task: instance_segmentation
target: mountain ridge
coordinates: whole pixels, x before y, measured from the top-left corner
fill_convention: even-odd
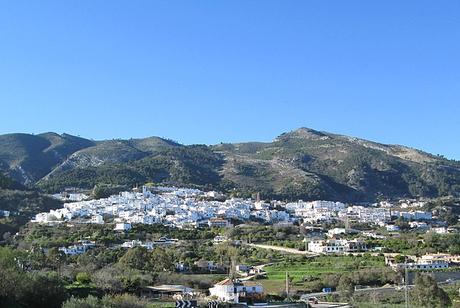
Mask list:
[[[163,184],[183,185],[234,192],[246,195],[259,191],[266,197],[288,199],[313,199],[320,198],[359,201],[401,197],[426,197],[458,194],[460,190],[460,163],[422,151],[401,145],[390,145],[353,137],[301,127],[295,130],[281,134],[270,142],[223,143],[214,145],[183,145],[168,139],[156,137],[94,141],[65,134],[46,133],[37,135],[17,134],[0,135],[0,169],[20,183],[28,185],[36,185],[47,191],[55,191],[70,186],[89,188],[97,184],[132,185],[150,181]]]

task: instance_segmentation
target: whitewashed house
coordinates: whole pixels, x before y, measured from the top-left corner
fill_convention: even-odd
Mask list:
[[[116,231],[128,231],[132,229],[132,225],[129,223],[117,223],[114,229]]]
[[[246,299],[250,298],[255,299],[259,299],[263,297],[264,291],[263,286],[255,282],[249,281],[242,281],[236,280],[226,279],[222,281],[217,283],[213,287],[209,289],[210,295],[217,298],[220,301],[227,302],[240,303],[240,299]]]
[[[324,254],[335,253],[346,253],[353,252],[368,251],[367,247],[364,241],[357,239],[353,240],[339,239],[331,239],[327,240],[310,241],[307,245],[307,250],[312,252]]]

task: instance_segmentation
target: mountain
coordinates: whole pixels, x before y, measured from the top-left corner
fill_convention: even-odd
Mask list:
[[[12,134],[0,135],[0,168],[8,173],[11,177],[19,182],[26,184],[30,184],[35,183],[60,163],[67,159],[69,155],[81,149],[94,145],[94,142],[81,138],[65,134],[61,135],[54,133],[45,133],[40,135],[20,134]]]
[[[55,173],[61,173],[67,170],[71,170],[78,168],[96,167],[101,165],[108,164],[124,163],[141,159],[162,150],[182,146],[177,143],[157,137],[149,137],[151,138],[124,140],[116,140],[102,141],[75,152],[58,166],[50,171],[44,178],[47,179]]]
[[[451,161],[417,150],[397,145],[386,145],[351,137],[316,131],[308,128],[301,128],[294,131],[282,134],[271,143],[224,144],[215,147],[215,151],[221,151],[226,157],[224,168],[225,178],[236,183],[246,183],[248,189],[255,188],[261,191],[267,191],[281,198],[295,199],[300,198],[315,199],[319,198],[339,200],[362,201],[374,200],[380,197],[385,198],[428,196],[455,194],[460,191],[460,163]]]
[[[372,201],[382,198],[389,199],[405,197],[431,197],[460,194],[460,163],[404,146],[382,144],[357,138],[318,131],[305,127],[280,135],[271,142],[252,142],[229,144],[185,146],[173,141],[157,137],[141,139],[94,141],[68,135],[59,135],[51,133],[38,135],[14,134],[0,136],[0,168],[19,182],[29,185],[33,184],[48,192],[61,190],[66,187],[92,188],[96,184],[122,185],[128,188],[134,185],[150,182],[221,190],[247,196],[259,191],[263,197],[296,200],[324,199],[352,201]]]

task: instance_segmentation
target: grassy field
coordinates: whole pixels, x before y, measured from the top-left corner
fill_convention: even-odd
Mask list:
[[[321,256],[316,258],[306,259],[300,262],[281,262],[264,268],[267,272],[269,280],[284,280],[285,278],[286,272],[296,281],[309,277],[317,277],[326,273],[336,273],[349,272],[355,270],[366,268],[384,267],[384,257],[360,256]]]
[[[290,261],[279,262],[264,268],[267,273],[267,279],[258,280],[264,287],[267,293],[278,293],[284,291],[285,285],[286,271],[292,280],[291,284],[291,288],[301,290],[304,286],[304,281],[310,279],[319,277],[325,274],[334,274],[348,272],[361,269],[370,268],[384,267],[384,257],[360,256],[320,256],[320,257],[305,259],[301,261]]]

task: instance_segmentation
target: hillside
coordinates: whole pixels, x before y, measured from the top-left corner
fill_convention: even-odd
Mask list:
[[[215,150],[223,153],[227,159],[222,172],[225,178],[233,182],[246,186],[248,190],[258,185],[260,190],[279,197],[292,199],[303,198],[320,198],[342,200],[374,200],[379,197],[386,198],[445,195],[458,193],[460,186],[460,164],[407,147],[386,145],[355,138],[316,131],[304,128],[283,134],[270,143],[252,143],[216,146]]]
[[[66,134],[60,135],[53,133],[45,133],[40,135],[20,134],[14,134],[0,135],[0,168],[8,173],[13,179],[24,184],[32,184],[36,182],[44,176],[51,170],[66,159],[73,153],[81,149],[95,145],[92,141]]]
[[[324,199],[354,201],[371,201],[381,198],[389,198],[455,195],[460,194],[460,163],[414,149],[398,145],[387,145],[352,137],[316,131],[308,128],[301,128],[294,131],[282,134],[271,142],[254,142],[208,146],[201,145],[185,146],[172,141],[156,137],[140,139],[100,141],[95,142],[84,139],[72,148],[67,146],[63,149],[62,144],[74,139],[68,135],[62,136],[50,133],[36,136],[20,134],[0,136],[0,168],[21,181],[19,174],[34,175],[22,178],[21,182],[27,184],[34,183],[47,192],[58,191],[66,187],[92,188],[96,184],[114,184],[129,187],[147,182],[217,189],[246,196],[259,191],[263,197],[285,199]],[[55,160],[49,159],[50,147],[59,154]],[[58,147],[58,141],[64,139]]]
[[[43,194],[33,190],[28,190],[23,186],[0,172],[0,211],[9,211],[10,213],[9,217],[4,217],[0,214],[0,243],[4,238],[4,233],[13,234],[17,232],[21,226],[25,224],[37,213],[63,207],[61,202]]]

